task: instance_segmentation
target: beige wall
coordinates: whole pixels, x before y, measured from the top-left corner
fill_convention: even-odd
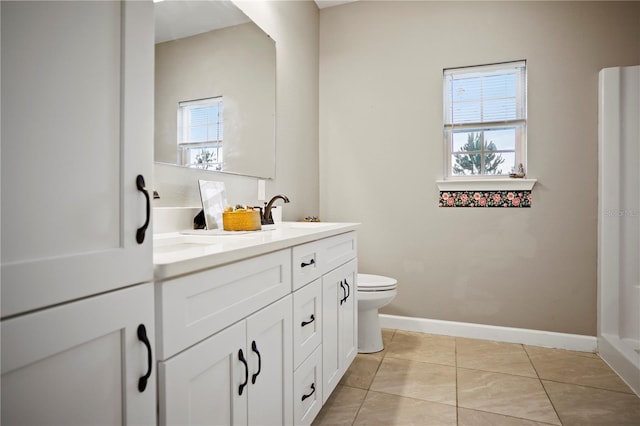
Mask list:
[[[234,1],[242,11],[276,41],[276,177],[266,181],[267,198],[279,193],[286,194],[292,202],[285,206],[283,214],[285,220],[297,220],[309,215],[317,215],[319,210],[318,181],[318,78],[319,11],[313,2],[271,1],[267,2],[245,1]],[[166,165],[155,164],[154,186],[162,198],[153,204],[157,206],[182,206],[197,205],[199,200],[197,179],[225,181],[229,202],[248,204],[257,203],[257,178],[178,168]]]
[[[320,210],[323,220],[363,222],[359,235],[359,271],[393,276],[399,280],[398,297],[383,313],[590,335],[596,335],[597,119],[598,72],[602,67],[640,64],[640,2],[551,2],[357,2],[320,11]],[[439,208],[436,179],[442,178],[442,68],[516,60],[528,60],[528,177],[537,178],[531,209],[499,209]]]

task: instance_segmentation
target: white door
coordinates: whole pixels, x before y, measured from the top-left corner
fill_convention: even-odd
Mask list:
[[[154,332],[153,284],[144,284],[107,294],[89,298],[2,321],[1,330],[2,336],[1,421],[2,425],[119,425],[130,424],[151,425],[156,423],[156,371],[152,367],[156,359],[152,351]],[[141,325],[144,329],[149,343],[149,347],[137,335]],[[148,376],[145,389],[139,388],[140,378]]]
[[[247,351],[249,355],[249,403],[248,424],[253,425],[289,425],[293,423],[293,362],[292,319],[293,313],[292,296],[287,296],[247,318]]]
[[[160,362],[158,369],[159,379],[160,425],[247,425],[247,397],[250,380],[249,368],[246,362],[248,355],[245,347],[246,339],[246,322],[241,321],[164,362]]]
[[[152,170],[154,30],[152,1],[106,2],[62,1],[28,2],[1,2],[2,180],[1,220],[2,224],[2,317],[8,316],[153,279],[151,230],[141,245],[135,236],[147,219],[147,200],[136,184],[138,174],[143,176],[150,191]]]

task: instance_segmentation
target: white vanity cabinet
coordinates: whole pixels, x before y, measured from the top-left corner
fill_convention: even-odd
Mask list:
[[[355,286],[357,274],[357,240],[354,232],[348,232],[302,245],[293,248],[293,265],[294,295],[294,358],[297,369],[294,375],[295,387],[294,394],[296,411],[295,416],[296,424],[306,424],[310,423],[329,396],[357,354],[357,295]],[[318,321],[308,325],[311,315]]]
[[[323,318],[323,390],[323,402],[325,402],[338,383],[357,354],[357,293],[356,289],[357,269],[357,260],[354,259],[326,274],[322,278]]]
[[[292,404],[293,362],[292,338],[291,251],[286,249],[156,283],[156,303],[158,327],[160,425],[200,425],[291,424],[293,412]]]
[[[355,356],[357,345],[357,318],[355,285],[356,269],[356,224],[322,224],[334,231],[318,233],[298,230],[307,228],[293,226],[234,240],[220,240],[225,249],[208,257],[188,258],[185,263],[158,267],[155,289],[158,371],[159,421],[161,426],[178,424],[243,425],[310,425]],[[331,373],[331,380],[327,380],[326,369]],[[185,265],[195,269],[191,273]]]
[[[292,424],[292,403],[291,296],[287,296],[185,351],[168,360],[159,363],[160,425],[247,425],[279,425]]]
[[[153,285],[148,283],[4,320],[1,325],[2,343],[2,425],[76,425],[156,424],[156,380],[155,359],[152,346],[154,329]],[[138,388],[142,377],[147,377],[145,389]]]

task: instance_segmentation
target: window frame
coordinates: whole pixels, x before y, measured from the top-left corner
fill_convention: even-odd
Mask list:
[[[177,144],[178,158],[182,166],[193,168],[201,168],[207,170],[214,170],[221,171],[223,163],[223,145],[224,125],[223,112],[224,110],[223,95],[212,97],[178,102],[177,115]],[[208,121],[204,126],[209,126],[214,125],[219,127],[216,133],[217,138],[208,138],[204,141],[188,141],[189,129],[193,127],[191,125],[189,112],[196,107],[205,107],[214,106],[218,106],[218,114],[217,121]],[[217,161],[204,163],[190,162],[190,151],[196,149],[207,149],[211,151],[215,151],[215,157]]]
[[[453,158],[456,153],[453,148],[453,134],[459,132],[481,132],[481,151],[473,151],[469,153],[479,153],[481,157],[481,168],[483,168],[485,153],[513,153],[515,158],[514,165],[517,169],[519,163],[523,165],[525,172],[527,167],[526,149],[527,143],[527,60],[519,60],[492,64],[460,67],[443,69],[443,125],[444,171],[443,175],[445,180],[474,180],[497,179],[509,179],[510,169],[501,174],[473,174],[457,175],[453,173]],[[451,113],[453,104],[450,94],[449,85],[449,79],[463,75],[469,78],[515,73],[516,75],[515,99],[516,103],[516,117],[513,119],[493,121],[478,121],[455,123]],[[484,131],[498,130],[507,128],[515,128],[515,142],[513,150],[486,150],[484,139]],[[482,94],[479,99],[481,106],[486,98]]]

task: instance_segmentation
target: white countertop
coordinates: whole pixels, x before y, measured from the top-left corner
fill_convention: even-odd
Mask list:
[[[354,230],[358,227],[359,223],[299,222],[283,222],[275,225],[265,225],[261,231],[239,232],[192,230],[159,234],[154,234],[154,251],[153,255],[154,269],[154,276],[157,281],[201,270],[283,249]]]

